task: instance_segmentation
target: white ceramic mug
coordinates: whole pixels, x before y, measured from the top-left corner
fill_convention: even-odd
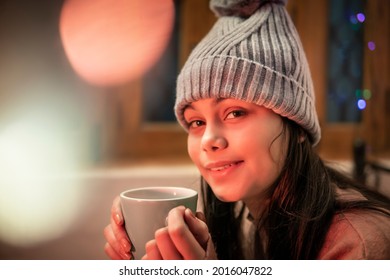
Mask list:
[[[181,187],[157,186],[153,187],[148,187],[132,189],[125,191],[120,194],[120,198],[122,210],[125,222],[125,227],[133,247],[132,252],[134,259],[141,259],[145,254],[145,244],[149,241],[153,239],[156,230],[165,226],[166,217],[171,209],[182,205],[190,209],[195,213],[197,203],[198,193],[192,189]]]

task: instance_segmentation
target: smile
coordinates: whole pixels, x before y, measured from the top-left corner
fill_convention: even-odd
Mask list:
[[[237,165],[241,164],[244,161],[236,161],[238,162],[222,163],[215,163],[206,165],[206,169],[207,169],[214,172],[221,171],[223,171]]]

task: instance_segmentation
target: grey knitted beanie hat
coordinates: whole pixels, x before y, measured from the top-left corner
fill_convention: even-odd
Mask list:
[[[321,133],[315,106],[314,90],[307,60],[298,34],[284,6],[288,0],[210,0],[210,9],[219,17],[212,29],[194,49],[178,76],[175,109],[175,113],[179,123],[188,130],[184,117],[184,111],[187,105],[199,99],[214,98],[234,98],[266,107],[278,114],[294,121],[307,131],[310,140],[313,145],[317,144],[321,137]]]

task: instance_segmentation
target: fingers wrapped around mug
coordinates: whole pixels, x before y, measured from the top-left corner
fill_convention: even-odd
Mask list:
[[[112,259],[131,259],[131,244],[128,237],[124,227],[124,222],[121,210],[120,205],[119,197],[115,197],[111,210],[111,215],[110,224],[106,226],[103,233],[106,240],[107,241],[104,248],[106,254]]]
[[[156,231],[155,235],[155,239],[148,243],[146,247],[146,254],[143,259],[205,259],[207,255],[207,250],[210,237],[206,223],[195,216],[190,209],[180,206],[171,210],[167,218],[167,226]]]
[[[142,260],[163,260],[163,258],[160,252],[155,239],[152,240],[146,243],[145,248],[146,253],[142,258]]]

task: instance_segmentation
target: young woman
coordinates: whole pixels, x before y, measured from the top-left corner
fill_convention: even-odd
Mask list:
[[[147,244],[145,259],[390,259],[390,200],[382,195],[369,190],[324,164],[313,148],[320,140],[321,135],[314,103],[314,93],[310,73],[302,46],[297,33],[284,7],[285,1],[255,0],[212,0],[210,7],[220,17],[210,32],[193,51],[178,77],[175,110],[178,121],[188,132],[188,153],[202,175],[201,184],[203,211],[195,214],[183,207],[174,208],[167,217],[167,226],[157,231],[154,239]],[[111,223],[104,230],[107,242],[104,250],[113,259],[131,259],[131,245],[125,233],[118,197],[113,203]]]

